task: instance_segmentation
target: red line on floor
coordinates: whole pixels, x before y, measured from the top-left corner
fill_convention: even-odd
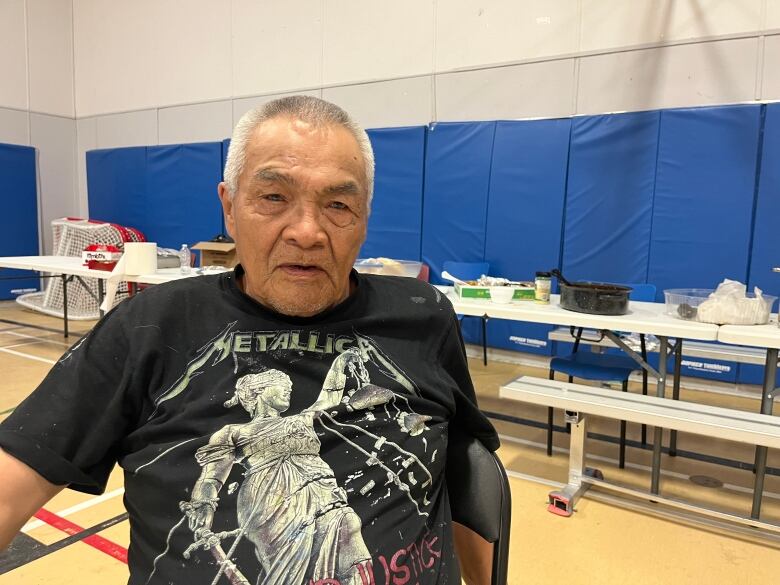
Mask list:
[[[126,564],[127,564],[127,549],[104,538],[98,535],[91,535],[84,538],[82,542]],[[47,510],[42,508],[33,516],[49,525],[70,535],[76,535],[85,530],[85,529]]]

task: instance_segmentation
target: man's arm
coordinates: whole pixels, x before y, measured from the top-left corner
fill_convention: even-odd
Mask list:
[[[463,580],[468,585],[490,585],[492,573],[493,545],[468,528],[454,521],[453,524],[454,540]]]
[[[0,550],[4,550],[29,518],[54,496],[66,486],[51,484],[30,467],[0,449],[0,508]]]

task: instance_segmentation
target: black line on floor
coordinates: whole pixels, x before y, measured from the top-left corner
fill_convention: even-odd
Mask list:
[[[0,575],[12,570],[17,567],[26,564],[30,558],[36,558],[35,555],[47,546],[25,533],[19,533],[12,541],[7,550],[0,554]]]
[[[87,537],[100,532],[127,519],[129,514],[123,513],[76,534],[65,538],[50,545],[44,545],[26,535],[21,533],[12,541],[11,546],[7,552],[0,554],[0,574],[7,572],[34,561],[82,540]],[[9,555],[18,538],[20,541],[19,550],[25,554]],[[32,545],[29,540],[36,542],[39,546]]]
[[[682,457],[707,463],[716,464],[737,469],[750,471],[754,471],[754,463],[750,463],[686,450],[678,449],[676,451],[678,457]],[[506,422],[543,429],[547,430],[547,423],[500,413],[488,411],[482,411],[487,417]],[[619,437],[597,433],[589,432],[588,438],[619,445]],[[626,439],[626,446],[638,449],[652,451],[653,447],[651,443],[643,444],[638,441]],[[766,466],[766,475],[780,476],[780,468]],[[557,432],[566,433],[566,427],[554,425],[553,429]],[[662,452],[669,455],[669,447],[662,447]]]

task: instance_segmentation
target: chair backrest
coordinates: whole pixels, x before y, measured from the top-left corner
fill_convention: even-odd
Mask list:
[[[490,451],[476,438],[460,439],[452,437],[448,449],[446,478],[453,520],[474,531],[487,541],[493,543],[492,585],[506,585],[508,576],[508,567],[511,509],[511,494],[508,479],[503,466],[496,454]]]
[[[488,275],[490,267],[489,262],[465,262],[445,261],[441,269],[448,272],[453,276],[462,280],[474,280],[483,275]]]
[[[642,302],[651,302],[655,301],[656,295],[656,286],[652,284],[639,283],[641,284],[626,284],[624,285],[632,288],[632,290],[629,294],[629,299],[632,300]]]

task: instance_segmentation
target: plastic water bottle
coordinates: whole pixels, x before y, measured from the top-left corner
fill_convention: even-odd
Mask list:
[[[179,252],[180,266],[180,270],[181,274],[190,274],[191,270],[191,252],[187,245],[183,244]]]

